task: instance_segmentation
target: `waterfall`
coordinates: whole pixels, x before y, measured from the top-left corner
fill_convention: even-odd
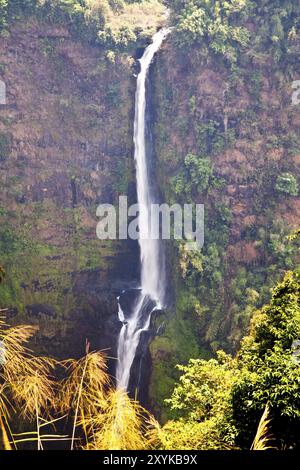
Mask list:
[[[154,310],[162,308],[164,304],[165,286],[164,262],[161,250],[161,242],[150,238],[151,226],[151,205],[156,202],[152,187],[147,157],[146,144],[146,85],[149,68],[154,57],[170,30],[165,28],[154,35],[152,43],[147,47],[140,61],[140,72],[138,76],[135,100],[135,110],[134,133],[135,156],[137,189],[137,196],[139,207],[139,237],[141,272],[141,286],[128,314],[124,313],[119,300],[119,319],[123,323],[118,342],[118,359],[116,377],[118,387],[127,390],[129,382],[131,369],[140,340],[141,333],[148,330],[150,326],[151,316]]]

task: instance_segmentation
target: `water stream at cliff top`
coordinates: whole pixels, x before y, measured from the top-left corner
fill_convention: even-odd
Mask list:
[[[165,294],[165,273],[161,242],[150,238],[151,223],[150,225],[151,205],[156,202],[152,187],[147,150],[146,123],[146,108],[147,104],[146,93],[147,78],[152,61],[170,30],[165,28],[154,35],[151,43],[146,49],[140,61],[140,72],[137,78],[137,83],[135,103],[134,137],[137,190],[137,198],[139,206],[139,237],[141,272],[141,285],[127,315],[123,310],[119,299],[119,319],[123,323],[118,342],[118,358],[116,376],[118,388],[127,390],[129,383],[132,365],[139,345],[142,332],[149,330],[152,314],[156,309],[160,309],[164,306]]]

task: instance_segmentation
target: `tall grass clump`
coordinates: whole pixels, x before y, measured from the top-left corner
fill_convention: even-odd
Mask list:
[[[270,449],[274,449],[274,447],[270,445],[272,440],[272,438],[269,431],[271,419],[269,417],[269,407],[270,406],[266,405],[258,426],[256,435],[252,444],[251,449],[252,450],[257,451],[261,451]]]
[[[7,327],[2,320],[0,323],[0,341],[1,349],[0,378],[1,382],[0,397],[1,427],[4,445],[6,449],[8,446],[8,433],[15,447],[17,442],[26,442],[35,440],[39,451],[43,448],[41,430],[45,425],[48,417],[51,422],[50,411],[53,409],[55,400],[55,382],[53,379],[53,374],[56,364],[56,360],[46,357],[34,357],[26,345],[35,332],[36,334],[37,328],[33,326],[23,326]],[[35,431],[19,435],[15,441],[9,425],[9,420],[11,413],[17,414],[21,417],[35,424]]]
[[[74,450],[76,430],[79,426],[84,433],[87,445],[88,436],[86,434],[85,422],[86,418],[100,412],[105,407],[106,399],[106,390],[110,384],[110,380],[107,371],[106,361],[103,353],[99,352],[89,352],[89,345],[87,342],[86,349],[86,355],[82,358],[78,360],[72,359],[64,361],[62,364],[65,368],[67,373],[67,377],[63,382],[60,390],[59,403],[60,409],[67,414],[69,418],[73,418],[71,445],[71,450]]]
[[[86,417],[85,424],[90,439],[86,448],[91,450],[142,450],[147,448],[146,429],[146,419],[147,413],[136,401],[132,400],[128,397],[127,393],[122,390],[118,390],[110,389],[106,398],[105,406],[102,411],[91,414]],[[101,404],[99,402],[99,411]]]

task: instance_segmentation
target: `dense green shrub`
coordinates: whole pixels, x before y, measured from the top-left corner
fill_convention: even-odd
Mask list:
[[[206,41],[214,52],[219,53],[226,56],[230,62],[235,62],[237,59],[235,44],[246,46],[249,40],[249,32],[244,26],[236,25],[236,18],[248,5],[245,0],[230,0],[225,2],[198,0],[190,0],[186,2],[180,1],[171,4],[176,14],[176,23],[177,41],[180,46],[185,47],[189,47],[195,43],[201,43],[201,41]]]
[[[240,367],[246,371],[237,382],[233,388],[232,400],[233,408],[233,417],[239,429],[239,439],[241,443],[248,441],[255,425],[255,418],[265,405],[269,402],[273,419],[272,428],[278,440],[282,439],[290,445],[295,446],[299,445],[300,391],[300,385],[299,364],[296,358],[294,346],[300,335],[300,276],[298,272],[286,274],[285,278],[273,291],[271,302],[253,316],[251,334],[244,339],[239,356]]]
[[[213,174],[213,167],[209,159],[204,157],[197,156],[193,154],[189,154],[185,157],[184,164],[184,169],[173,179],[174,187],[174,192],[178,195],[187,195],[191,196],[191,192],[203,193],[208,190]]]
[[[200,122],[196,127],[197,135],[197,142],[198,146],[201,150],[207,154],[215,154],[219,153],[224,149],[225,145],[225,137],[224,133],[221,129],[221,124],[215,120],[210,119],[204,122]]]
[[[293,196],[297,196],[299,191],[298,183],[297,182],[296,177],[289,173],[284,173],[280,175],[277,178],[275,186],[276,191]]]
[[[0,161],[4,161],[8,157],[11,147],[11,135],[7,133],[0,133]]]
[[[233,69],[244,56],[240,53],[247,51],[247,58],[255,58],[261,61],[265,56],[267,50],[271,50],[274,60],[282,60],[286,62],[295,61],[297,56],[297,48],[293,48],[293,44],[299,37],[299,21],[300,7],[299,3],[292,0],[276,0],[271,2],[267,0],[254,1],[250,0],[229,0],[225,2],[217,0],[169,0],[168,3],[173,13],[173,21],[176,27],[176,33],[177,43],[184,48],[195,46],[200,47],[205,44],[213,51],[225,57]],[[253,34],[253,25],[255,29],[255,34]]]
[[[279,447],[283,445],[298,448],[300,444],[299,422],[300,418],[300,385],[299,362],[300,308],[300,273],[286,273],[284,280],[273,290],[271,303],[255,313],[249,335],[244,338],[240,351],[234,359],[222,352],[218,353],[217,360],[191,360],[188,365],[180,368],[183,374],[175,387],[171,398],[167,400],[174,414],[175,423],[168,423],[163,430],[165,442],[176,440],[176,446],[182,444],[191,448],[206,449],[225,448],[229,445],[249,449],[256,432],[259,420],[267,404],[269,405],[272,431],[275,440],[274,444]],[[257,293],[248,292],[254,302],[257,298]],[[174,425],[177,431],[173,437]],[[191,427],[194,432],[187,432]]]
[[[7,14],[8,0],[0,0],[0,32],[4,30],[6,28],[7,24]]]
[[[46,0],[0,0],[0,31],[6,28],[9,23],[19,19],[28,14],[35,13],[42,21],[46,18],[51,21],[69,26],[72,31],[86,41],[101,44],[108,47],[125,48],[134,43],[141,37],[151,35],[163,20],[163,6],[159,0]],[[152,15],[152,21],[149,21],[149,15]]]

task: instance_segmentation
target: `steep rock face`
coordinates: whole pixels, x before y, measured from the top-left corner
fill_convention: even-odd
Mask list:
[[[66,28],[60,26],[39,24],[35,19],[12,27],[9,37],[0,39],[0,54],[1,78],[7,86],[7,104],[0,105],[1,261],[7,273],[7,280],[1,287],[1,307],[9,307],[10,322],[30,321],[40,323],[40,348],[55,355],[79,354],[83,351],[86,337],[92,340],[92,348],[112,348],[119,328],[115,296],[119,284],[136,276],[135,248],[124,242],[98,240],[96,236],[96,208],[99,203],[115,204],[119,193],[127,193],[132,176],[132,123],[134,82],[131,69],[132,63],[128,56],[120,54],[114,63],[107,61],[104,52],[75,40]]]
[[[85,339],[91,340],[93,348],[109,348],[109,356],[115,356],[116,339],[119,329],[115,296],[125,283],[135,279],[138,265],[136,244],[100,241],[95,237],[97,203],[116,203],[118,194],[127,194],[135,200],[132,141],[135,81],[132,76],[132,58],[118,53],[114,62],[105,58],[105,51],[85,45],[74,39],[66,28],[30,21],[13,27],[9,37],[0,39],[0,78],[7,84],[7,105],[0,105],[0,169],[1,261],[7,273],[7,280],[0,288],[2,307],[9,307],[10,322],[32,322],[41,325],[36,349],[58,356],[80,355],[84,351]],[[185,156],[191,154],[209,159],[213,167],[213,177],[205,191],[192,186],[192,202],[205,203],[206,222],[204,258],[198,261],[199,271],[182,279],[182,261],[176,248],[170,243],[167,259],[173,279],[172,302],[168,312],[155,318],[153,331],[157,336],[150,346],[153,369],[150,387],[152,400],[160,412],[176,376],[174,366],[192,357],[210,355],[218,348],[234,349],[247,327],[258,298],[267,299],[269,286],[291,263],[283,242],[285,235],[299,222],[300,198],[276,192],[276,177],[286,172],[299,176],[299,107],[291,106],[291,82],[284,79],[272,62],[256,64],[256,68],[240,67],[240,76],[235,76],[215,57],[192,50],[190,54],[182,53],[169,38],[159,55],[151,74],[151,94],[157,180],[167,202],[188,202],[183,190],[175,191],[178,185],[174,179],[186,171]],[[146,355],[146,370],[150,367],[150,357]]]
[[[271,57],[268,61],[249,65],[246,60],[232,72],[217,55],[192,49],[189,54],[179,49],[170,37],[153,70],[153,93],[155,97],[155,112],[154,129],[157,160],[157,173],[167,202],[191,202],[205,204],[205,243],[202,254],[192,267],[174,246],[170,247],[170,262],[175,288],[174,303],[167,315],[154,321],[159,334],[151,345],[153,367],[151,394],[161,413],[164,398],[168,397],[177,374],[173,366],[186,361],[191,357],[207,356],[219,348],[234,350],[247,330],[252,313],[259,306],[258,299],[262,302],[268,300],[269,288],[285,269],[293,268],[296,254],[286,241],[286,236],[300,223],[300,197],[276,190],[277,176],[288,173],[299,180],[300,127],[299,106],[292,106],[292,76],[287,75]],[[210,163],[213,173],[206,187],[193,181],[193,174],[185,163],[186,156],[191,154]]]

